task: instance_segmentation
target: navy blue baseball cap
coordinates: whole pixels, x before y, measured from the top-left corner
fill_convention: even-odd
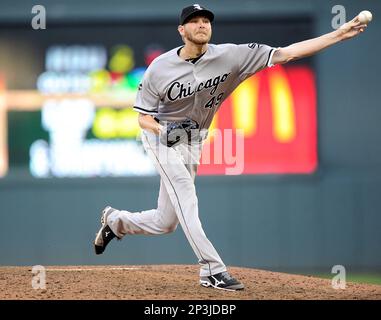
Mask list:
[[[210,21],[211,23],[214,19],[214,14],[209,10],[204,7],[199,5],[200,4],[192,4],[194,5],[183,8],[180,18],[180,25],[183,25],[193,17],[196,16],[203,16],[207,17]]]

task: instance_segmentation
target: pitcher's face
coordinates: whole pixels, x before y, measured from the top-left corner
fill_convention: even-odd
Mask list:
[[[208,18],[201,16],[196,16],[191,18],[188,22],[181,26],[179,26],[179,30],[180,34],[184,37],[184,39],[197,45],[202,45],[206,44],[210,41],[212,33],[211,23]]]

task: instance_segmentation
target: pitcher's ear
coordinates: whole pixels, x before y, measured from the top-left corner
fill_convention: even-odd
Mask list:
[[[181,34],[179,35],[183,35],[184,31],[184,26],[183,25],[179,25],[178,28],[178,32]]]

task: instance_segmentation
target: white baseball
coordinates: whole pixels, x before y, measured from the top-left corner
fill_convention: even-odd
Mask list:
[[[372,13],[369,11],[365,10],[360,12],[358,18],[359,16],[359,22],[360,20],[361,24],[368,24],[372,19]]]

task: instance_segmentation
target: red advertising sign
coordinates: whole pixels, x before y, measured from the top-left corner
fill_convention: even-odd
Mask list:
[[[214,119],[210,132],[210,137],[204,148],[198,173],[202,175],[221,174],[311,174],[317,169],[317,131],[316,108],[316,88],[313,71],[310,67],[304,66],[284,67],[279,65],[264,70],[243,82],[223,104]],[[236,170],[230,170],[233,166],[237,166],[237,160],[242,162]]]

